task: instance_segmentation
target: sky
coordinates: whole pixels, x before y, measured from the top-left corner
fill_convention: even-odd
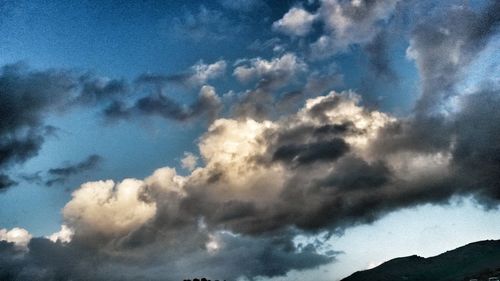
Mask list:
[[[458,1],[374,0],[333,0],[93,1],[0,0],[0,280],[180,280],[204,277],[223,280],[340,280],[358,270],[371,268],[393,258],[417,254],[426,258],[478,240],[500,239],[500,2],[493,0]]]

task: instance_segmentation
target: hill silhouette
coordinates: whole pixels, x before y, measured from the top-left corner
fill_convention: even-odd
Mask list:
[[[488,280],[488,277],[495,276],[499,276],[500,270],[500,240],[486,240],[469,244],[433,257],[425,258],[414,255],[390,260],[370,270],[359,271],[346,278],[341,281],[396,281],[400,280],[409,281],[455,281],[475,279],[481,280]]]

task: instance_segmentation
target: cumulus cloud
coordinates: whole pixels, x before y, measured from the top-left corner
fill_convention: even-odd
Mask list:
[[[304,9],[299,7],[293,7],[279,20],[273,23],[273,29],[291,36],[302,36],[306,35],[311,31],[311,27],[317,16],[308,12]]]
[[[45,264],[45,277],[63,273],[76,278],[91,278],[95,280],[119,278],[117,274],[109,275],[109,269],[126,266],[130,262],[142,264],[130,278],[143,274],[150,280],[164,278],[165,271],[158,268],[153,260],[164,262],[162,268],[168,269],[168,280],[179,278],[189,270],[223,278],[228,278],[284,275],[288,270],[312,268],[331,261],[334,257],[317,251],[314,245],[296,247],[292,240],[298,232],[315,228],[304,218],[319,214],[323,208],[332,209],[326,199],[316,203],[316,196],[325,197],[313,190],[305,197],[288,197],[290,182],[301,169],[325,169],[344,155],[363,147],[358,138],[370,138],[371,129],[378,130],[368,119],[381,117],[359,106],[352,93],[331,93],[327,96],[310,100],[303,109],[289,119],[281,121],[266,121],[217,119],[199,141],[199,149],[203,164],[186,176],[179,176],[173,168],[161,168],[144,180],[127,179],[119,183],[111,181],[88,182],[77,189],[63,211],[65,227],[50,237],[52,245],[42,239],[32,240],[26,260],[19,260],[19,268],[32,268],[32,255],[38,255],[37,245],[43,244],[69,258],[79,260],[78,265]],[[327,158],[310,152],[320,141],[335,147],[341,138],[350,149]],[[309,156],[300,165],[290,169],[294,164],[292,158],[274,159],[275,151],[289,142],[295,143],[294,153]],[[314,127],[318,135],[310,139],[300,134],[293,138],[277,137],[306,126]],[[103,261],[90,277],[81,270],[91,262],[87,255]],[[316,224],[319,228],[336,223],[326,216]],[[233,261],[243,257],[251,262],[252,266],[236,265]],[[9,266],[11,276],[24,276]],[[273,259],[261,260],[261,255],[271,255]],[[304,201],[312,200],[303,211]],[[178,261],[173,272],[172,259]],[[329,122],[333,122],[332,128],[323,127]],[[38,266],[33,272],[41,274]],[[178,237],[183,237],[182,243],[178,243]],[[343,111],[344,106],[351,107]]]
[[[5,241],[11,243],[12,243],[17,247],[21,249],[26,249],[32,237],[32,236],[27,230],[20,228],[16,227],[10,230],[4,229],[0,229],[0,241]]]
[[[156,204],[140,200],[139,195],[141,191],[144,187],[141,181],[131,179],[127,179],[117,184],[115,184],[112,180],[86,183],[72,194],[72,200],[63,208],[63,216],[78,235],[83,235],[87,233],[107,236],[108,235],[118,235],[129,232],[139,227],[154,216],[156,211]]]

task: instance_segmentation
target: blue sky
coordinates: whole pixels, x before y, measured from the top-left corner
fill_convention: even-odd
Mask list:
[[[0,112],[4,117],[0,124],[0,229],[26,228],[26,237],[44,237],[55,233],[54,245],[69,253],[77,247],[83,256],[99,247],[103,261],[95,275],[83,276],[89,280],[124,278],[115,272],[130,261],[136,270],[128,277],[155,281],[166,267],[175,281],[187,271],[229,280],[238,278],[339,280],[350,273],[398,256],[417,254],[428,256],[481,239],[499,239],[498,205],[500,161],[491,156],[498,152],[499,56],[499,8],[495,1],[343,1],[339,0],[279,1],[249,0],[225,1],[7,1],[0,3]],[[60,264],[49,264],[50,272],[68,279],[81,277],[88,260],[81,256],[82,264],[60,274]],[[239,254],[253,261],[249,267],[235,265],[229,261]],[[289,249],[284,246],[301,239],[310,247]],[[70,229],[71,238],[62,239],[61,225]],[[256,252],[241,254],[238,249],[251,246]],[[15,242],[6,234],[0,233],[0,241]],[[328,239],[309,242],[326,233],[333,235]],[[182,256],[178,264],[171,263],[176,252]],[[264,260],[260,251],[274,253]],[[43,270],[27,263],[24,269]],[[109,189],[102,180],[114,180]]]

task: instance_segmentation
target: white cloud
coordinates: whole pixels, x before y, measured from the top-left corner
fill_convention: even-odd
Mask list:
[[[74,234],[74,231],[70,228],[67,226],[63,224],[61,227],[60,231],[54,233],[47,237],[47,238],[55,243],[59,241],[60,242],[64,243],[68,243],[71,241]]]
[[[390,122],[394,122],[396,119],[380,111],[370,111],[359,105],[361,97],[354,92],[350,91],[339,93],[332,91],[327,95],[318,97],[307,100],[305,105],[298,115],[302,123],[312,123],[318,126],[322,124],[341,124],[346,121],[351,122],[355,129],[363,132],[363,134],[357,134],[345,136],[344,140],[354,148],[358,149],[358,153],[364,153],[368,146],[377,136],[379,130]],[[314,114],[315,107],[319,105],[329,103],[334,104],[329,108],[323,108],[321,118]]]
[[[91,233],[114,236],[128,233],[138,228],[153,217],[156,212],[156,206],[154,202],[146,202],[139,197],[144,188],[144,182],[139,180],[131,179],[126,179],[116,185],[112,180],[85,183],[80,188],[73,192],[71,201],[67,203],[63,210],[64,219],[70,227],[74,228],[76,232]]]
[[[311,50],[314,56],[319,57],[327,56],[345,50],[349,45],[369,42],[376,35],[378,30],[377,25],[380,21],[384,21],[388,19],[393,12],[399,0],[377,1],[364,1],[358,0],[354,1],[322,0],[321,5],[317,12],[319,21],[320,20],[325,24],[325,33],[317,39],[317,41],[311,44]]]
[[[274,58],[271,60],[267,60],[260,58],[255,58],[248,61],[245,65],[241,65],[235,68],[233,74],[240,82],[248,82],[255,79],[260,79],[264,77],[278,78],[286,80],[307,69],[306,63],[292,53],[286,53],[280,57]]]
[[[192,85],[201,85],[207,83],[209,80],[217,78],[225,74],[227,64],[224,60],[220,60],[210,64],[206,64],[201,61],[191,67],[192,75],[188,78],[188,83]]]
[[[214,255],[212,254],[216,254],[219,251],[221,247],[221,243],[220,239],[216,236],[212,234],[209,234],[209,240],[206,242],[205,247],[208,253]]]
[[[181,165],[183,168],[188,170],[191,171],[195,169],[198,163],[198,159],[200,159],[195,155],[189,152],[184,152],[184,156],[181,160]]]
[[[151,188],[156,189],[157,192],[171,193],[175,193],[181,196],[184,194],[183,187],[185,181],[184,177],[177,175],[176,169],[167,167],[163,167],[156,170],[154,172],[151,176],[147,177],[144,181],[146,188],[151,189]]]
[[[290,36],[302,36],[307,35],[310,31],[313,23],[317,17],[317,15],[312,14],[302,8],[298,7],[293,7],[279,20],[273,23],[273,29],[280,32],[284,33]]]
[[[191,183],[196,182],[207,183],[214,174],[223,173],[224,177],[211,187],[220,197],[214,200],[247,199],[262,203],[267,202],[276,197],[283,184],[283,169],[277,166],[273,167],[258,166],[253,164],[253,159],[265,153],[267,148],[264,137],[264,133],[276,125],[270,121],[259,122],[249,119],[245,120],[223,119],[217,119],[210,127],[201,139],[199,145],[200,153],[206,164],[203,168],[196,169],[190,177]]]
[[[12,243],[14,243],[18,248],[23,249],[27,249],[27,247],[32,237],[32,235],[26,230],[22,228],[15,227],[10,230],[4,229],[0,229],[0,241],[6,241]]]

